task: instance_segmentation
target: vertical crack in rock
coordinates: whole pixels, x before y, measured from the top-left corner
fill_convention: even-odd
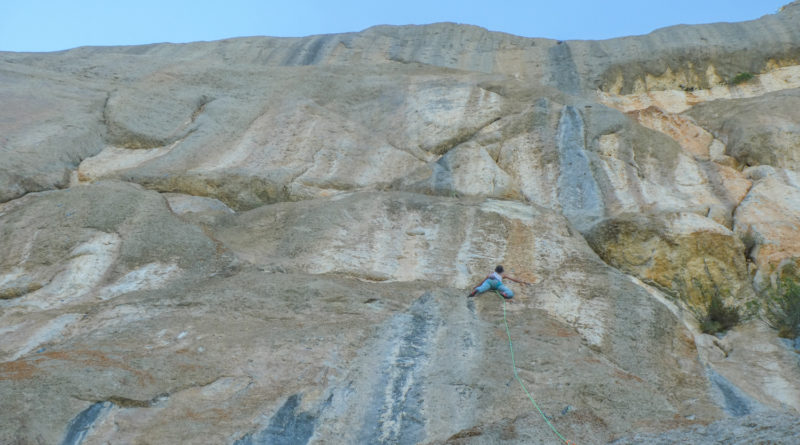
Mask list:
[[[78,445],[82,443],[96,422],[100,419],[113,407],[113,403],[109,402],[96,402],[88,408],[77,415],[68,425],[65,437],[60,445]]]
[[[584,124],[579,112],[573,106],[566,106],[563,110],[559,121],[557,141],[560,159],[560,173],[558,181],[558,198],[565,216],[580,230],[587,228],[595,220],[603,216],[604,210],[601,192],[591,170],[590,162],[585,152]]]
[[[574,60],[568,43],[564,42],[558,42],[557,44],[548,49],[548,54],[551,64],[551,73],[550,80],[553,85],[560,90],[568,94],[575,95],[579,95],[581,86],[580,78],[578,74],[577,67]]]
[[[426,293],[412,305],[408,312],[396,317],[393,329],[396,337],[392,342],[388,357],[376,372],[383,376],[372,406],[367,413],[360,443],[405,445],[421,443],[425,436],[425,422],[423,392],[424,368],[428,361],[431,338],[437,326],[437,318],[432,296]]]
[[[758,403],[744,393],[737,387],[711,368],[707,368],[707,375],[712,385],[712,389],[716,396],[716,400],[727,413],[735,417],[741,417],[752,413],[760,407]]]
[[[309,412],[297,412],[303,395],[294,394],[288,398],[271,419],[267,428],[258,433],[250,433],[235,442],[234,445],[304,445],[308,443],[314,431],[317,417]]]

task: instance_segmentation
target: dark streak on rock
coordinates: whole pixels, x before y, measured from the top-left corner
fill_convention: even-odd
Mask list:
[[[425,436],[424,428],[426,419],[422,408],[423,400],[422,371],[429,355],[430,338],[437,325],[432,295],[426,293],[413,304],[407,313],[396,317],[396,338],[390,343],[397,346],[390,348],[390,352],[382,368],[376,371],[383,376],[376,390],[373,405],[366,416],[359,443],[386,444],[396,444],[400,445],[421,443]]]
[[[572,56],[569,43],[560,41],[556,45],[548,49],[548,54],[552,68],[551,81],[558,89],[568,94],[576,95],[580,94],[581,83],[576,64]]]
[[[80,413],[68,424],[66,434],[60,445],[78,445],[82,443],[98,419],[108,412],[114,404],[110,402],[96,402],[88,408]]]
[[[709,380],[721,396],[722,408],[731,415],[735,417],[741,417],[752,413],[754,408],[754,402],[738,388],[711,368],[707,370]]]
[[[302,394],[291,395],[272,418],[267,428],[257,433],[250,433],[235,442],[234,445],[304,445],[308,443],[314,431],[317,416],[307,412],[297,412],[302,398]],[[330,404],[331,399],[326,403]]]

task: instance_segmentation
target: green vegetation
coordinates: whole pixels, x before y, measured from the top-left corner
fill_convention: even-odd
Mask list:
[[[702,291],[704,295],[710,295],[704,308],[695,312],[695,315],[699,321],[702,332],[713,335],[717,333],[726,331],[738,324],[742,318],[741,310],[738,307],[726,304],[723,297],[723,293],[716,284],[713,284],[713,290],[709,292],[707,288],[696,281],[695,286]]]
[[[750,72],[738,72],[740,73],[736,74],[730,82],[730,84],[734,85],[738,85],[746,82],[754,78],[754,74]]]
[[[791,273],[779,280],[776,286],[772,287],[766,293],[765,308],[764,315],[770,326],[777,330],[780,337],[792,339],[797,338],[800,334],[800,284],[795,273]]]
[[[718,292],[714,292],[705,308],[705,313],[700,316],[699,320],[701,329],[704,333],[713,334],[726,331],[739,323],[741,318],[739,309],[734,306],[726,305]]]

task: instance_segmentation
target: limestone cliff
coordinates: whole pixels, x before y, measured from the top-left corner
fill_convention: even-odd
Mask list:
[[[796,442],[800,401],[799,353],[754,314],[718,337],[702,333],[696,316],[720,288],[728,305],[752,309],[781,268],[800,259],[800,1],[751,22],[669,27],[642,36],[596,41],[529,39],[451,23],[401,27],[379,26],[358,33],[292,38],[252,37],[191,44],[80,48],[57,53],[0,53],[0,313],[0,443],[118,443],[321,444],[325,443],[544,444],[559,441],[514,379],[504,317],[512,337],[518,373],[556,429],[575,443],[700,442]],[[498,263],[533,286],[509,283],[519,296],[507,309],[493,292],[468,300],[467,293]]]

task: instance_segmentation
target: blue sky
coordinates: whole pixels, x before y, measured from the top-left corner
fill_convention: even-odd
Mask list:
[[[88,45],[128,45],[167,42],[184,42],[216,40],[233,37],[264,35],[289,37],[357,31],[379,24],[423,24],[445,21],[477,25],[488,29],[529,37],[543,37],[563,40],[582,39],[594,40],[648,33],[655,29],[670,25],[744,21],[775,13],[787,0],[519,0],[442,1],[396,0],[392,1],[250,0],[195,1],[179,0],[95,1],[85,0],[0,0],[0,51],[53,51]]]

